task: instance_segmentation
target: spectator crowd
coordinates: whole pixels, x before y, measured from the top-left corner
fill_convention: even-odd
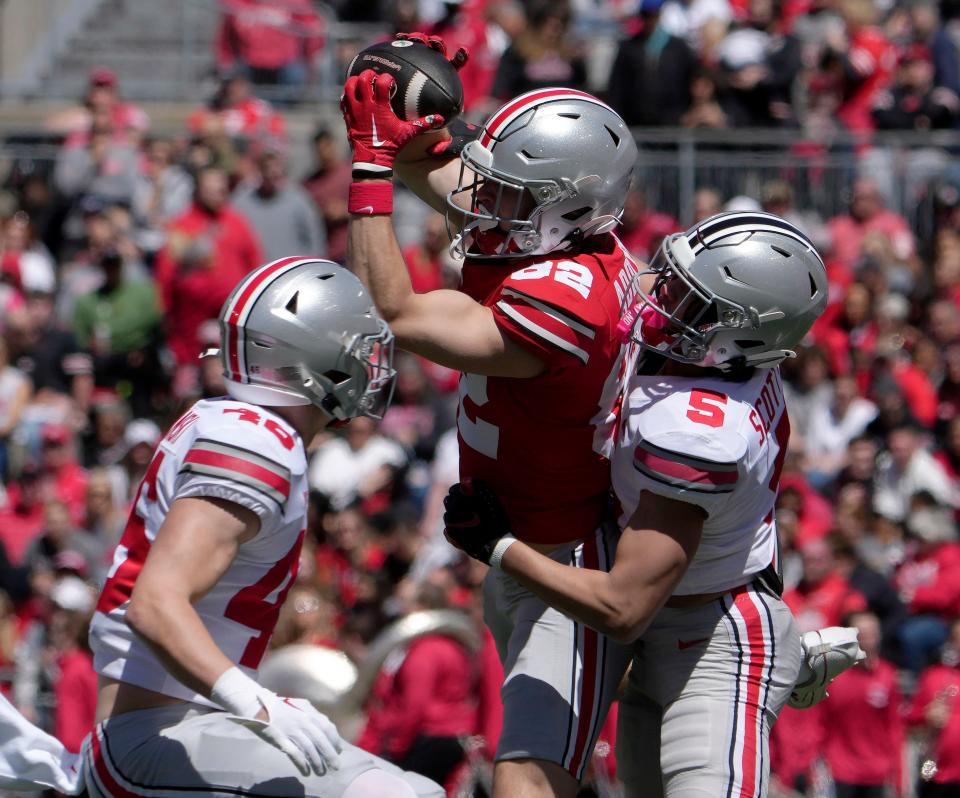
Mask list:
[[[145,111],[123,94],[120,77],[106,67],[93,70],[83,102],[49,121],[63,138],[52,168],[18,161],[0,190],[0,687],[24,714],[76,749],[93,721],[95,686],[85,630],[134,494],[162,434],[195,399],[225,392],[215,361],[198,355],[219,342],[215,318],[231,287],[257,264],[294,253],[345,261],[350,160],[340,130],[320,125],[313,136],[309,169],[295,169],[286,107],[298,94],[261,94],[260,87],[309,85],[332,18],[435,33],[472,53],[463,75],[467,115],[476,120],[518,92],[556,84],[597,91],[635,127],[788,128],[814,141],[833,130],[852,134],[842,213],[823,217],[807,202],[788,161],[751,196],[731,197],[709,184],[698,185],[688,215],[653,205],[640,180],[629,197],[619,236],[639,260],[650,258],[665,236],[724,209],[762,209],[786,217],[810,234],[827,262],[831,302],[797,358],[783,366],[792,431],[777,508],[787,600],[803,632],[829,625],[856,625],[868,660],[836,682],[827,701],[810,711],[783,710],[772,740],[773,795],[960,795],[960,181],[949,149],[924,146],[907,150],[907,192],[893,200],[890,152],[870,140],[874,130],[932,131],[960,128],[960,4],[953,0],[626,0],[601,4],[589,0],[336,2],[320,10],[309,0],[229,0],[214,43],[221,84],[210,101],[190,112],[179,135],[157,136]],[[377,664],[359,739],[368,749],[448,784],[483,777],[498,734],[500,662],[482,622],[479,590],[484,568],[460,556],[442,540],[442,497],[457,478],[457,373],[401,353],[395,402],[379,426],[363,417],[310,443],[310,527],[296,584],[283,611],[273,646],[301,643],[343,650],[362,670],[384,629],[411,612],[454,608],[473,624],[470,642],[439,631],[400,646]],[[416,291],[459,285],[444,221],[400,194],[396,220]],[[599,20],[620,30],[601,77],[581,33]],[[594,762],[603,781],[613,776],[611,719]],[[931,197],[922,232],[901,210]]]

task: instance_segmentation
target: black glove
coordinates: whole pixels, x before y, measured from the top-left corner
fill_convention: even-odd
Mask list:
[[[509,519],[496,496],[488,485],[481,481],[469,479],[452,486],[444,502],[445,536],[450,543],[473,558],[490,565],[496,566],[506,547],[502,547],[494,563],[490,563],[498,543],[505,539],[513,541]]]
[[[447,129],[450,134],[451,138],[433,145],[427,148],[428,154],[435,157],[459,157],[466,144],[478,138],[482,132],[482,127],[464,121],[458,118],[447,125]]]

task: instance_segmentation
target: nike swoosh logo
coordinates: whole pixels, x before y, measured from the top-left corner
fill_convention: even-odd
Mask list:
[[[682,640],[678,640],[677,644],[679,650],[684,650],[692,647],[709,641],[709,636],[704,638],[687,641]]]
[[[283,703],[298,711],[302,711],[300,708],[293,704],[289,697],[284,697],[282,703]]]
[[[373,206],[368,205],[358,209],[354,212],[361,214],[373,214],[374,210]]]
[[[375,116],[372,116],[372,146],[375,148],[379,148],[386,144],[387,142],[378,138],[378,133],[377,129]]]

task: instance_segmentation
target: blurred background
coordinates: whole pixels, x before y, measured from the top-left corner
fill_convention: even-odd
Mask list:
[[[773,736],[771,796],[960,796],[960,160],[960,2],[956,0],[461,0],[0,0],[0,687],[26,715],[76,749],[92,723],[95,682],[84,637],[95,594],[153,447],[178,414],[199,397],[222,393],[222,377],[196,354],[217,339],[215,316],[235,281],[261,262],[294,253],[344,260],[350,165],[337,104],[346,65],[359,49],[404,30],[434,33],[473,54],[463,73],[467,119],[478,122],[505,100],[528,89],[557,84],[587,89],[609,101],[633,128],[641,153],[620,236],[639,260],[651,256],[664,236],[722,210],[763,209],[786,217],[810,234],[829,265],[830,304],[799,357],[784,366],[793,434],[777,503],[788,598],[802,629],[857,624],[869,660],[837,681],[827,702],[810,712],[784,711]],[[403,354],[395,403],[378,429],[366,418],[311,442],[311,524],[297,583],[283,611],[264,679],[300,686],[366,748],[447,784],[450,795],[484,796],[499,728],[499,663],[480,616],[481,565],[459,558],[441,538],[440,501],[457,474],[455,373]],[[395,220],[416,290],[459,285],[443,220],[400,190]],[[602,732],[585,795],[616,796],[613,718]]]

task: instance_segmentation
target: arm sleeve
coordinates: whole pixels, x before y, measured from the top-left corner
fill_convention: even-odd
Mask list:
[[[584,365],[588,363],[597,335],[597,319],[589,312],[594,309],[578,294],[576,298],[567,295],[580,290],[589,293],[589,283],[576,289],[561,286],[554,280],[539,280],[527,282],[511,280],[506,282],[497,301],[492,308],[498,326],[514,340],[549,364],[558,367],[568,365]]]
[[[258,435],[259,427],[251,427],[251,435],[243,441],[243,445],[225,439],[216,429],[202,429],[181,462],[176,483],[176,498],[197,497],[217,498],[238,504],[254,512],[261,519],[261,527],[272,526],[280,522],[286,510],[291,491],[292,477],[291,470],[278,459],[266,435]]]
[[[734,491],[740,478],[738,461],[720,452],[718,460],[688,453],[692,447],[685,446],[684,436],[676,434],[659,436],[657,442],[647,439],[641,440],[635,448],[633,454],[634,477],[637,488],[636,495],[645,490],[651,493],[698,506],[710,515],[722,506]]]

